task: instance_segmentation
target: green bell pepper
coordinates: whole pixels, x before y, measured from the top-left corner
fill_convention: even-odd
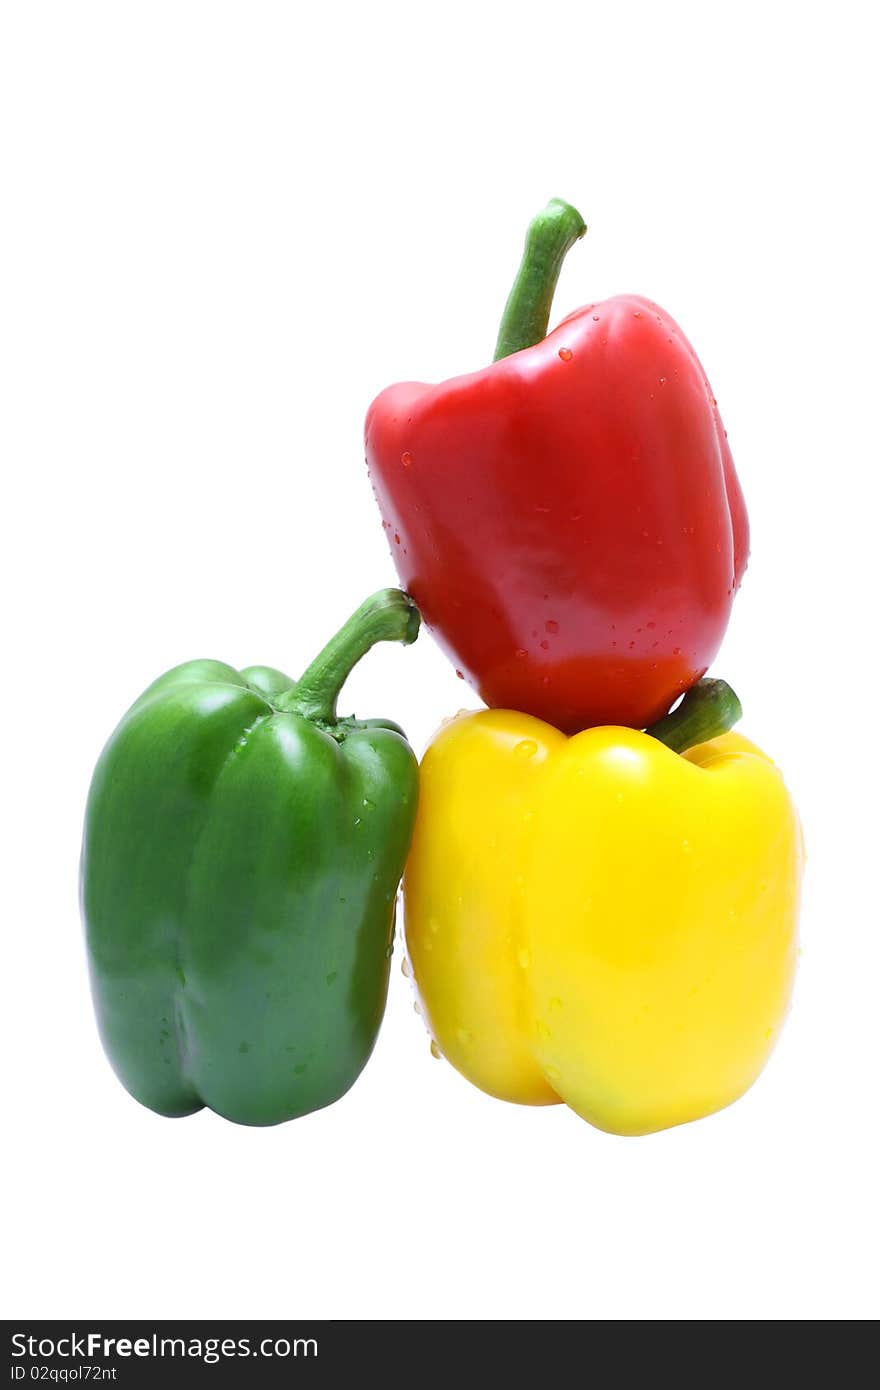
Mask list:
[[[82,906],[94,1003],[106,1054],[123,1084],[138,1101],[165,1116],[183,1116],[206,1106],[229,1119],[252,1126],[279,1123],[333,1103],[352,1085],[370,1055],[384,1011],[392,949],[396,896],[417,810],[417,762],[401,730],[390,722],[337,717],[336,698],[353,665],[379,640],[415,641],[419,626],[418,609],[399,590],[383,590],[364,603],[296,683],[270,667],[237,669],[206,659],[177,666],[151,685],[125,716],[99,758],[88,797],[81,872]]]

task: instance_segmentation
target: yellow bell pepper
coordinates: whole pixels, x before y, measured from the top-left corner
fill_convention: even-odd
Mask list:
[[[495,1097],[527,1104],[564,1103],[600,1129],[626,1135],[644,1134],[705,1116],[737,1100],[756,1079],[774,1045],[786,1012],[795,968],[798,902],[803,853],[798,817],[777,768],[760,750],[738,734],[712,735],[733,721],[716,708],[722,682],[704,681],[649,734],[618,727],[593,728],[569,738],[532,716],[497,710],[461,714],[443,727],[423,758],[417,828],[404,882],[406,947],[423,1012],[438,1049],[468,1080]]]

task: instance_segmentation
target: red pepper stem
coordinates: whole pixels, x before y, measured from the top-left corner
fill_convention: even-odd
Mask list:
[[[646,733],[679,754],[690,748],[706,742],[728,731],[742,717],[742,706],[736,694],[723,679],[703,678],[685,694],[677,708],[646,729]]]
[[[337,699],[346,680],[357,662],[379,641],[399,641],[408,646],[417,639],[420,623],[419,612],[411,598],[400,590],[390,588],[379,591],[366,600],[327,644],[307,669],[296,686],[281,694],[274,702],[276,709],[297,714],[320,723],[333,724],[337,721]]]
[[[553,297],[564,258],[575,242],[583,236],[587,229],[582,217],[573,206],[559,199],[552,199],[543,211],[535,217],[528,228],[523,258],[503,314],[494,357],[496,361],[538,343],[546,337]]]

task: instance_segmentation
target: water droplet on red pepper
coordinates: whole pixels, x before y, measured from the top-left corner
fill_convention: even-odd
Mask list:
[[[545,628],[548,633],[552,635],[558,633],[559,629],[559,625],[557,621],[552,619],[548,619],[545,624]]]
[[[562,361],[567,362],[571,360],[573,355],[571,349],[564,347],[559,349],[558,356]]]
[[[464,676],[462,671],[456,668],[455,673],[456,677],[464,681]]]
[[[401,456],[401,462],[405,468],[409,468],[413,461],[413,455],[408,451],[404,451]]]

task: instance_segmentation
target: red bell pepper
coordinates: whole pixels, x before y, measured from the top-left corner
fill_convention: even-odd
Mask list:
[[[437,385],[408,382],[389,387],[372,404],[365,423],[367,460],[398,574],[446,652],[487,704],[532,713],[567,732],[607,722],[642,728],[664,715],[678,696],[704,674],[720,645],[747,560],[748,528],[745,507],[716,403],[696,354],[672,318],[648,300],[626,294],[578,309],[547,336],[551,301],[564,255],[586,229],[578,212],[556,199],[530,225],[522,266],[507,305],[494,364]]]

